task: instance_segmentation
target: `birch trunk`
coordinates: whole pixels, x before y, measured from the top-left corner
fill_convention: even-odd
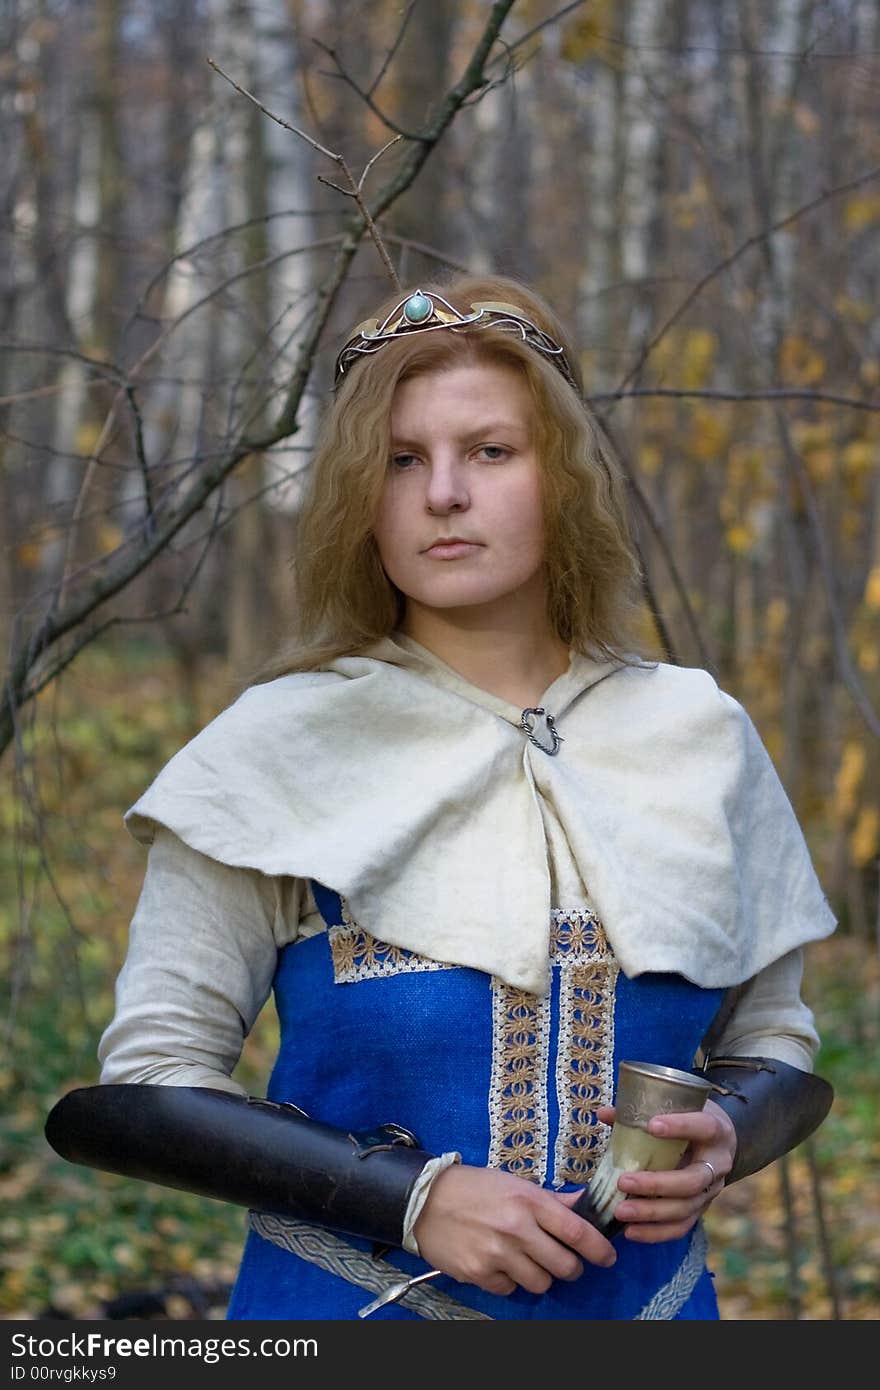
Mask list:
[[[624,322],[619,297],[610,291],[623,277],[621,234],[625,161],[624,71],[621,63],[598,59],[590,77],[591,98],[590,145],[592,156],[585,171],[589,192],[579,296],[579,338],[591,347],[591,385],[595,391],[604,391],[616,383],[620,375],[620,354],[624,341]],[[622,41],[632,8],[631,0],[625,0],[613,10],[613,37]]]

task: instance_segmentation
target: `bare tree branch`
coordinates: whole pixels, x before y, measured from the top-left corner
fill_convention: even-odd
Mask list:
[[[370,161],[360,180],[356,182],[345,159],[341,154],[332,152],[297,127],[292,125],[268,109],[251,93],[234,81],[211,58],[207,62],[236,89],[279,125],[304,139],[317,150],[339,166],[349,183],[349,189],[343,189],[318,174],[320,181],[353,198],[365,223],[366,229],[373,240],[384,266],[396,288],[401,288],[396,272],[379,235],[361,192],[364,180],[370,167],[394,141],[389,141]]]
[[[732,401],[757,401],[762,400],[777,401],[791,399],[833,404],[871,412],[880,411],[880,400],[866,400],[819,391],[791,388],[778,388],[759,391],[727,391],[720,389],[670,388],[647,387],[643,388],[618,389],[612,392],[592,394],[586,398],[591,402],[600,402],[643,397],[669,397],[679,399],[693,398]]]
[[[193,475],[188,487],[166,506],[155,511],[152,531],[129,549],[121,549],[108,557],[94,580],[65,595],[64,603],[55,603],[28,635],[14,646],[0,711],[0,753],[8,746],[16,727],[16,712],[31,696],[27,693],[34,679],[40,680],[40,665],[58,642],[90,617],[100,606],[123,591],[161,553],[244,459],[296,433],[298,413],[316,353],[332,309],[368,225],[359,208],[345,224],[330,271],[318,290],[311,324],[301,343],[283,406],[274,426],[255,437],[242,437],[232,443],[226,453]],[[431,126],[408,151],[394,175],[379,192],[369,212],[374,223],[415,180],[422,167],[471,94],[485,83],[484,67],[515,0],[495,0],[462,76],[447,94]],[[128,386],[154,349],[152,345],[127,377]]]
[[[752,248],[762,246],[778,233],[796,222],[830,200],[842,196],[867,183],[880,178],[880,165],[856,178],[827,190],[772,225],[749,237],[732,253],[726,257],[697,282],[675,310],[645,345],[636,361],[621,381],[618,390],[622,389],[638,376],[649,357],[664,337],[683,316],[707,286],[727,270]]]
[[[380,67],[368,90],[368,95],[372,97],[383,79],[403,40],[411,18],[419,0],[410,0],[399,26],[397,35],[390,46]]]
[[[774,416],[784,455],[801,494],[814,539],[821,577],[826,599],[835,653],[840,676],[866,726],[875,737],[880,737],[880,721],[864,690],[853,665],[837,594],[833,567],[827,539],[809,474],[800,454],[793,444],[787,422],[777,410]]]

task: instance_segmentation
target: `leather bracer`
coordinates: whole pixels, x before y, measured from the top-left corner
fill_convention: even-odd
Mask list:
[[[815,1131],[828,1114],[834,1097],[832,1085],[822,1078],[775,1059],[743,1056],[727,1058],[711,1058],[703,1070],[715,1088],[710,1098],[728,1114],[736,1131],[737,1145],[733,1168],[724,1181],[729,1184],[760,1170],[801,1143]]]
[[[72,1091],[59,1101],[48,1115],[44,1134],[54,1150],[69,1161],[252,1208],[320,1224],[339,1232],[398,1247],[402,1243],[404,1217],[415,1182],[432,1155],[420,1149],[414,1136],[398,1125],[385,1124],[370,1132],[351,1133],[309,1118],[295,1106],[240,1096],[214,1089],[142,1084],[95,1085]]]

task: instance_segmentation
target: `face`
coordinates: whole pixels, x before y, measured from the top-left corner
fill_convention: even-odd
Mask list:
[[[520,605],[544,605],[544,538],[539,469],[534,440],[534,409],[528,383],[515,368],[498,364],[464,365],[417,376],[400,384],[393,397],[391,420],[392,445],[387,478],[373,529],[383,567],[389,578],[405,596],[408,626],[421,609],[453,611],[483,607],[498,613]]]

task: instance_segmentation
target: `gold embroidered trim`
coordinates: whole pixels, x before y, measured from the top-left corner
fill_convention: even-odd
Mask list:
[[[559,1124],[553,1156],[553,1185],[585,1182],[603,1152],[608,1132],[596,1119],[595,1108],[612,1100],[614,990],[619,971],[599,920],[590,908],[553,909],[549,944],[551,964],[559,966],[560,1010],[555,1077]],[[550,995],[540,997],[492,978],[492,1060],[488,1102],[490,1135],[488,1163],[541,1184],[547,1181],[549,1154],[549,1113]],[[461,968],[382,941],[357,925],[342,899],[343,923],[327,929],[335,982],[354,983],[408,973]]]
[[[490,1138],[488,1164],[542,1184],[546,1177],[548,1142],[547,1077],[549,1046],[549,995],[542,998],[507,985],[492,977],[492,1022],[493,1044],[489,1099]]]
[[[613,1093],[614,1009],[616,983],[619,971],[600,922],[589,909],[555,910],[551,948],[552,961],[561,966],[556,1082],[559,1123],[554,1156],[554,1186],[585,1183],[605,1149],[609,1132],[597,1119],[595,1112],[598,1105],[611,1103]]]
[[[327,929],[335,983],[352,983],[419,971],[449,970],[457,967],[431,959],[373,937],[369,932],[355,926],[333,926]]]

